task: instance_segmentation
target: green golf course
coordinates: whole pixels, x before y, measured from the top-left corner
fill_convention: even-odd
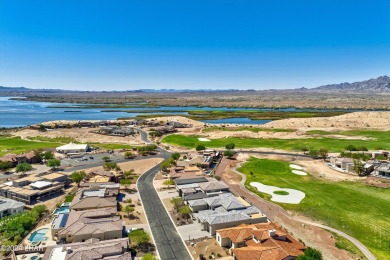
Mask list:
[[[242,165],[238,170],[247,176],[246,187],[253,192],[266,199],[270,199],[270,195],[258,192],[256,188],[250,186],[249,182],[260,182],[262,184],[294,189],[304,192],[306,196],[299,205],[278,203],[287,210],[297,211],[314,220],[318,220],[330,226],[343,231],[354,237],[367,246],[378,259],[387,259],[390,254],[390,189],[386,189],[367,186],[361,182],[335,182],[317,179],[310,175],[304,176],[293,174],[287,162],[274,160],[250,158],[249,161]]]
[[[189,148],[195,148],[199,143],[211,148],[218,148],[223,147],[228,143],[234,143],[237,148],[271,148],[292,151],[299,151],[305,147],[309,149],[319,149],[324,148],[331,152],[342,152],[346,146],[353,145],[357,147],[362,146],[366,147],[370,150],[385,149],[390,149],[390,131],[379,131],[353,130],[355,131],[321,132],[308,133],[309,137],[305,138],[293,139],[261,138],[246,138],[232,137],[216,139],[212,139],[207,142],[199,141],[199,136],[194,135],[188,136],[177,134],[170,135],[163,138],[161,142],[173,145]],[[349,139],[327,137],[328,134],[345,136]],[[368,140],[362,140],[361,137],[366,137]],[[356,139],[352,138],[356,135]]]

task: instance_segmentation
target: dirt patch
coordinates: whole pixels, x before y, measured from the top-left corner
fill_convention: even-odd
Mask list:
[[[387,130],[390,129],[390,112],[355,112],[338,116],[330,117],[302,118],[297,118],[278,120],[262,125],[262,127],[273,128],[291,128],[303,130],[311,129],[316,128],[335,128],[358,129],[370,129],[374,128]]]
[[[234,258],[233,257],[228,255],[227,252],[228,250],[221,247],[219,245],[215,239],[213,238],[210,238],[206,239],[201,239],[195,240],[190,243],[186,240],[186,245],[188,248],[194,260],[195,259],[199,259],[200,254],[201,256],[202,254],[205,259],[213,259],[213,255],[215,260],[216,259],[220,259],[231,260]]]
[[[48,131],[43,133],[37,130],[29,129],[23,129],[12,134],[16,136],[20,136],[23,139],[27,139],[27,137],[32,137],[43,136],[51,138],[62,137],[67,137],[72,138],[79,142],[88,143],[92,143],[96,142],[103,143],[113,143],[135,145],[140,145],[144,144],[139,135],[122,137],[116,136],[110,136],[93,133],[91,131],[99,129],[97,128],[73,128],[69,129],[63,128],[65,129],[57,129]]]
[[[373,186],[381,188],[390,188],[390,179],[386,179],[378,177],[371,176],[366,178],[366,182],[365,183],[370,186]]]
[[[118,163],[118,165],[121,169],[123,171],[127,171],[131,169],[134,169],[134,173],[138,175],[143,174],[143,173],[159,163],[164,160],[161,158],[150,158],[142,160],[137,160],[120,163]],[[87,173],[100,169],[104,169],[102,168],[104,167],[100,166],[99,167],[95,167],[87,169],[86,171]]]
[[[166,199],[162,199],[162,201],[170,216],[176,226],[180,226],[190,224],[194,223],[193,222],[191,218],[183,218],[176,210],[171,202],[171,198],[164,198]]]

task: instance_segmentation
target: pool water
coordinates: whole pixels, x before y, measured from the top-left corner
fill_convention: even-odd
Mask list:
[[[61,206],[60,208],[55,209],[55,212],[54,210],[53,215],[57,215],[61,213],[68,213],[70,212],[69,207],[68,205],[63,205],[65,206]]]
[[[50,228],[43,228],[33,232],[29,238],[29,241],[34,242],[42,241],[46,240],[46,235],[49,229]]]

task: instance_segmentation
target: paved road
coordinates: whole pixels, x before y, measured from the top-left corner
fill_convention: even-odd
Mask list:
[[[153,185],[153,180],[160,168],[159,164],[141,175],[137,182],[137,186],[140,196],[153,236],[157,250],[161,260],[183,260],[192,259],[183,241],[177,231],[161,200],[160,199]],[[165,159],[169,158],[172,154],[158,147],[159,156]],[[142,140],[148,143],[147,135],[143,130],[138,129],[141,135]]]
[[[175,260],[173,259],[181,260],[192,259],[176,229],[164,207],[153,185],[153,178],[158,173],[160,165],[157,165],[145,173],[138,179],[137,186],[145,211],[153,236],[159,255],[162,260]]]
[[[279,213],[283,214],[283,215],[292,220],[300,222],[305,224],[314,226],[318,227],[334,232],[350,241],[352,243],[364,254],[367,259],[372,260],[376,260],[376,258],[369,250],[369,249],[356,239],[352,237],[344,232],[331,227],[314,222],[306,220],[305,220],[292,216],[282,208],[279,206],[275,204],[279,209]],[[236,170],[239,166],[231,170],[242,177],[241,180],[240,184],[239,184],[242,190],[251,193],[251,192],[247,190],[245,186],[246,177],[247,176]],[[262,198],[257,198],[260,199]]]

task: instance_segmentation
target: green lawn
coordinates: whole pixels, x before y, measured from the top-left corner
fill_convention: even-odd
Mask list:
[[[251,181],[257,181],[267,185],[272,185],[284,188],[292,188],[305,192],[306,196],[304,200],[298,205],[286,204],[281,204],[285,209],[297,211],[307,216],[312,219],[317,219],[328,225],[343,231],[354,237],[363,243],[375,254],[378,259],[387,259],[390,254],[390,189],[384,189],[367,186],[360,182],[333,182],[322,180],[318,180],[310,175],[306,176],[296,175],[292,173],[288,163],[274,160],[252,158],[238,170],[247,176],[246,186],[263,198],[269,199],[270,195],[258,192],[258,190],[248,185]]]
[[[65,197],[65,201],[63,202],[72,202],[76,194],[74,193],[72,193],[66,196]]]
[[[348,136],[363,136],[373,138],[373,140],[343,139],[330,138],[325,135],[322,137],[318,137],[297,139],[255,138],[241,138],[233,137],[217,139],[213,139],[209,142],[202,142],[197,139],[201,136],[186,136],[177,134],[164,137],[162,141],[169,144],[190,148],[194,148],[196,145],[201,143],[208,147],[214,148],[223,147],[228,143],[235,143],[237,148],[258,148],[262,147],[267,148],[272,148],[286,150],[300,150],[304,147],[311,149],[316,149],[325,148],[332,152],[339,152],[343,151],[345,147],[352,144],[357,147],[364,146],[370,149],[376,149],[380,147],[384,149],[390,149],[390,131],[365,131],[353,131],[335,132],[332,134],[336,134]]]
[[[61,143],[55,142],[51,142],[33,141],[21,139],[20,137],[6,137],[0,136],[0,156],[1,156],[8,153],[13,153],[18,154],[31,151],[31,150],[49,148],[53,148],[57,147],[61,145]]]
[[[30,140],[21,139],[20,137],[16,137],[0,136],[0,156],[3,156],[4,154],[11,153],[18,154],[31,151],[32,150],[41,149],[54,148],[73,141],[74,142],[73,138],[64,137],[52,138],[41,136],[43,137],[35,137]],[[133,146],[125,144],[109,143],[90,143],[91,146],[96,146],[105,149],[131,149]]]

